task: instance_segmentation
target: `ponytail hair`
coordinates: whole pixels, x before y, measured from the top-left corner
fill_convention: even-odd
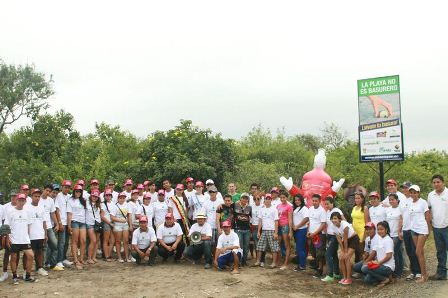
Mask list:
[[[378,226],[376,227],[381,226],[386,230],[386,234],[390,236],[390,229],[389,225],[387,221],[382,221],[378,223],[377,225]]]

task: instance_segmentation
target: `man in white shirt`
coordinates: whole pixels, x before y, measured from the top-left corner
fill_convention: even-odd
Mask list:
[[[26,184],[22,184],[24,185],[21,185],[20,189],[20,193],[24,194],[26,197],[26,204],[30,204],[31,202],[31,197],[29,196],[30,192],[30,189],[28,185]]]
[[[71,196],[70,192],[72,184],[70,180],[64,180],[62,183],[62,190],[57,196],[55,200],[56,214],[58,222],[59,228],[57,232],[57,236],[58,240],[57,243],[57,263],[53,270],[60,271],[64,269],[64,266],[70,266],[74,264],[67,259],[67,252],[69,243],[70,235],[67,228],[67,208],[68,200]]]
[[[56,211],[55,202],[50,196],[50,194],[53,190],[53,186],[50,184],[44,186],[44,191],[43,189],[42,195],[38,203],[45,211],[45,220],[47,227],[47,240],[44,246],[44,263],[50,268],[54,268],[57,264],[56,260],[57,256],[57,240],[54,230],[59,231],[59,226],[58,221],[56,215]],[[56,224],[53,230],[53,221]]]
[[[195,219],[197,222],[193,224],[189,231],[188,236],[190,240],[191,245],[186,248],[184,253],[185,257],[193,261],[193,263],[201,259],[203,254],[205,259],[205,269],[210,269],[212,264],[212,228],[208,222],[206,222],[207,216],[203,213],[198,213]],[[200,233],[201,237],[199,242],[194,242],[190,239],[193,233]]]
[[[326,212],[320,204],[321,200],[321,196],[318,194],[314,194],[312,197],[312,205],[309,209],[309,228],[307,236],[311,240],[310,250],[315,262],[316,271],[315,276],[319,278],[323,275],[323,267],[325,258],[326,242],[326,236],[323,232],[326,227]]]
[[[220,270],[224,270],[226,266],[233,264],[233,270],[230,272],[233,274],[239,274],[239,263],[242,257],[242,250],[239,245],[239,240],[238,236],[235,232],[231,230],[231,225],[230,221],[224,221],[222,224],[222,228],[224,232],[219,236],[217,246],[215,253],[215,257],[214,262],[215,267]]]
[[[148,225],[148,218],[145,216],[141,216],[139,220],[139,227],[133,232],[132,241],[132,249],[131,253],[137,264],[142,264],[142,261],[147,261],[147,265],[152,266],[155,264],[156,253],[157,249],[156,245],[157,239],[154,229]]]
[[[170,199],[175,193],[174,189],[172,188],[171,183],[169,179],[164,179],[162,183],[163,188],[165,191],[165,199],[169,204]]]
[[[162,257],[164,262],[166,261],[168,257],[174,255],[174,259],[175,263],[179,262],[179,261],[182,256],[185,246],[184,242],[182,241],[183,233],[181,228],[179,224],[175,222],[174,217],[172,213],[167,213],[165,217],[165,223],[161,225],[157,228],[157,238],[159,243],[158,254]]]
[[[6,238],[7,234],[4,235],[5,246],[3,260],[3,272],[1,276],[0,277],[0,282],[2,282],[8,279],[9,275],[8,274],[8,269],[10,254],[10,250],[7,248],[6,243]],[[11,212],[10,209],[14,209],[17,203],[17,193],[13,190],[10,194],[10,202],[9,202],[2,206],[3,208],[3,216],[0,220],[0,221],[5,220],[6,220],[6,216]]]
[[[448,239],[448,190],[445,186],[443,176],[439,175],[434,175],[432,178],[432,183],[434,190],[428,194],[428,206],[430,209],[432,220],[432,225],[434,234],[435,248],[436,246],[438,265],[436,274],[430,278],[432,279],[437,280],[447,280],[447,269],[446,265],[447,261]]]
[[[107,180],[105,185],[105,189],[110,189],[112,193],[112,203],[115,204],[116,204],[118,199],[118,195],[119,193],[114,190],[115,188],[115,184],[114,180]],[[100,198],[101,202],[104,202],[104,192],[100,194]]]
[[[208,192],[209,191],[211,187],[215,187],[215,184],[213,180],[212,179],[208,179],[207,181],[206,179],[206,186],[207,190],[204,194],[207,201],[210,197],[210,196]],[[218,200],[224,202],[222,194],[218,191],[217,194],[217,198]]]
[[[186,184],[187,188],[184,192],[186,196],[188,201],[192,200],[190,198],[190,197],[195,194],[194,183],[194,179],[191,177],[187,177],[185,181],[186,181]],[[193,212],[193,208],[188,208],[188,217],[190,221],[190,222],[194,220]]]

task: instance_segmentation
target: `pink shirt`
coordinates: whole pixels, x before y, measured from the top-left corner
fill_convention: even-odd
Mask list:
[[[277,208],[279,216],[279,226],[287,226],[288,224],[288,213],[293,211],[293,209],[291,205],[287,203],[285,204],[281,204],[277,205]]]

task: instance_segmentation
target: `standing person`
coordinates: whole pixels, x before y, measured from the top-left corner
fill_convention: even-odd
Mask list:
[[[351,212],[352,224],[353,227],[360,240],[358,247],[355,251],[355,262],[359,262],[362,257],[362,249],[364,246],[365,236],[364,232],[365,230],[364,228],[367,222],[369,222],[369,208],[366,206],[364,194],[361,192],[355,192],[354,199],[354,203],[355,203]],[[354,273],[357,274],[359,273]]]
[[[174,196],[175,192],[176,191],[172,188],[171,181],[168,179],[164,179],[162,183],[162,186],[165,192],[165,199],[168,204],[169,202],[171,197]]]
[[[67,217],[68,229],[69,233],[72,237],[72,243],[71,247],[74,263],[77,269],[82,269],[85,264],[84,258],[86,250],[85,246],[86,244],[86,201],[83,196],[83,190],[81,185],[75,185],[72,197],[69,198],[67,204]],[[78,259],[78,247],[80,250],[80,255]]]
[[[199,212],[202,212],[203,206],[206,201],[206,199],[203,193],[204,185],[201,181],[197,181],[195,184],[195,191],[188,199],[188,204],[190,209],[192,209],[192,218],[194,219]],[[195,223],[193,219],[192,224]]]
[[[6,235],[6,241],[7,247],[10,253],[10,264],[13,275],[13,284],[19,284],[17,273],[18,260],[20,251],[24,251],[25,265],[25,269],[26,273],[24,281],[29,282],[33,282],[36,280],[31,276],[32,264],[34,258],[34,254],[31,248],[31,243],[29,234],[30,224],[30,219],[26,210],[23,209],[26,202],[26,195],[22,193],[17,195],[16,206],[9,209],[3,224],[9,226],[11,231],[9,235]]]
[[[375,225],[371,222],[367,222],[365,226],[365,232],[364,234],[366,235],[365,242],[364,251],[361,260],[353,265],[353,271],[361,276],[362,272],[362,267],[367,265],[367,261],[372,251],[372,249],[375,245],[375,242],[374,242],[377,238]]]
[[[217,193],[214,188],[210,190],[210,200],[209,200],[204,203],[203,210],[207,218],[207,223],[210,224],[212,231],[211,243],[213,248],[216,245],[218,236],[217,210],[219,206],[220,206],[222,202],[218,201],[217,198]]]
[[[8,268],[10,256],[10,249],[7,244],[7,238],[5,234],[4,239],[3,239],[5,243],[3,261],[3,272],[1,276],[0,277],[0,282],[6,281],[7,280],[9,276],[8,272]],[[10,202],[6,203],[3,207],[3,216],[0,220],[1,222],[2,220],[6,221],[6,216],[12,212],[13,212],[17,204],[17,193],[13,190],[10,194]]]
[[[430,209],[432,217],[432,225],[434,234],[434,238],[437,254],[438,265],[436,274],[430,278],[432,279],[439,280],[447,280],[447,269],[446,265],[447,261],[448,239],[448,190],[445,186],[443,176],[439,175],[434,175],[431,179],[434,190],[429,193],[428,198],[428,205]]]
[[[260,192],[260,188],[258,184],[257,183],[253,183],[250,185],[250,189],[249,204],[251,205],[255,204],[254,199],[255,196]],[[261,203],[264,207],[264,203],[261,199]]]
[[[266,194],[265,199],[265,206],[261,210],[259,217],[258,234],[259,241],[257,247],[258,255],[256,263],[253,265],[256,266],[261,265],[261,257],[263,252],[265,252],[268,244],[273,256],[273,260],[270,269],[277,268],[278,256],[280,249],[278,242],[278,222],[279,218],[277,209],[271,205],[272,198],[270,194]]]
[[[222,228],[224,232],[220,235],[218,239],[217,248],[215,253],[214,266],[219,270],[224,270],[227,265],[233,265],[232,274],[239,274],[239,263],[242,256],[242,251],[239,245],[239,241],[238,236],[235,232],[231,230],[231,223],[228,221],[224,221],[222,224]]]
[[[112,211],[110,209],[112,221],[114,222],[114,229],[113,227],[114,234],[116,251],[118,258],[118,262],[123,263],[124,261],[121,254],[121,244],[123,244],[125,258],[126,262],[130,262],[129,257],[129,248],[128,246],[129,232],[132,232],[132,223],[131,214],[129,211],[129,207],[126,201],[127,194],[123,190],[118,197],[118,201]]]
[[[341,210],[335,206],[335,199],[331,196],[327,196],[325,199],[327,231],[326,235],[327,239],[327,247],[326,251],[325,256],[327,267],[327,273],[326,277],[321,280],[327,282],[332,282],[336,279],[340,279],[340,272],[338,254],[338,244],[339,242],[336,236],[337,227],[333,224],[332,215],[335,212],[341,215],[342,220],[346,220]],[[344,261],[341,263],[345,265]]]
[[[21,185],[20,189],[20,193],[24,194],[26,197],[26,204],[30,204],[31,202],[31,197],[29,196],[30,194],[30,189],[28,184],[25,184]]]
[[[56,216],[56,211],[55,202],[50,196],[50,194],[53,190],[53,185],[49,184],[45,185],[40,199],[38,203],[45,211],[45,220],[47,227],[47,236],[48,240],[44,244],[44,264],[47,264],[47,267],[54,269],[57,263],[57,240],[55,232],[59,230],[59,223]],[[56,224],[53,228],[53,221]],[[57,267],[56,271],[59,269]]]
[[[76,183],[76,185],[80,185],[82,188],[82,197],[86,200],[89,195],[89,194],[85,189],[85,181],[82,179],[78,179]]]
[[[206,221],[207,217],[204,213],[199,213],[196,218],[196,223],[192,225],[191,229],[189,231],[188,237],[189,239],[194,232],[199,232],[201,235],[201,241],[198,243],[194,243],[190,245],[185,249],[184,254],[185,257],[193,261],[193,263],[200,260],[204,254],[205,262],[204,269],[210,269],[212,265],[212,226]]]
[[[165,195],[165,191],[161,188],[158,192],[158,200],[155,202],[151,204],[153,208],[154,214],[154,224],[156,228],[156,232],[158,228],[158,227],[164,223],[166,214],[168,213],[168,203],[166,202]]]
[[[69,246],[69,240],[71,236],[68,228],[71,224],[67,220],[67,211],[68,201],[71,196],[70,192],[72,184],[70,180],[64,180],[62,184],[62,191],[57,195],[55,200],[56,214],[59,226],[59,230],[57,232],[57,263],[54,270],[60,271],[64,269],[64,266],[69,266],[73,265],[73,262],[69,261],[67,257],[67,253]]]
[[[189,227],[190,227],[188,219],[188,202],[186,197],[184,193],[184,184],[176,184],[175,195],[171,196],[168,204],[168,212],[173,214],[176,222],[181,226],[184,235],[188,235]]]
[[[207,190],[204,194],[207,200],[208,198],[209,200],[209,190],[211,187],[215,187],[216,188],[214,181],[212,179],[208,179],[207,181],[206,179],[206,186]],[[217,193],[217,197],[219,201],[223,201],[223,197],[221,193],[218,190]]]
[[[33,251],[37,273],[43,276],[48,276],[48,272],[43,268],[44,262],[43,250],[44,248],[44,243],[47,239],[47,226],[45,218],[45,209],[39,205],[40,198],[42,194],[41,190],[36,188],[31,191],[32,200],[30,204],[27,204],[24,208],[27,212],[30,225],[29,228],[29,235],[31,247]],[[28,256],[24,255],[24,263],[27,263],[26,257]]]
[[[277,205],[281,204],[281,201],[279,197],[280,191],[280,189],[276,187],[273,187],[270,192],[270,193],[272,197],[272,206],[277,207]]]
[[[386,188],[389,194],[393,193],[397,195],[399,201],[400,201],[406,198],[406,197],[403,193],[398,190],[398,186],[396,181],[393,179],[389,179],[386,183]],[[387,196],[381,203],[383,207],[390,207],[391,205],[389,201],[389,196]]]
[[[218,235],[222,234],[221,226],[223,222],[228,221],[232,225],[233,221],[234,209],[234,205],[232,202],[232,197],[228,194],[227,193],[224,197],[224,204],[221,205],[216,212],[217,212],[217,223]]]
[[[261,212],[262,207],[263,207],[261,203],[261,197],[260,195],[256,195],[253,199],[255,204],[251,205],[252,213],[250,220],[251,227],[250,228],[251,233],[251,237],[254,243],[255,244],[250,247],[251,257],[254,258],[253,251],[254,249],[256,253],[255,260],[257,257],[257,253],[256,248],[258,244],[258,232],[259,216]],[[261,264],[262,262],[264,267],[264,259],[261,259]],[[227,196],[226,194],[225,199]]]
[[[297,266],[294,270],[295,272],[306,270],[306,258],[307,254],[306,249],[306,243],[309,218],[309,211],[306,205],[304,197],[300,194],[298,194],[294,197],[293,206],[293,228],[296,248]]]
[[[133,189],[131,192],[131,197],[129,201],[127,201],[128,209],[129,212],[131,217],[132,227],[134,229],[138,228],[139,227],[139,223],[137,217],[136,218],[136,213],[138,209],[139,205],[138,200],[139,192],[137,189]]]
[[[165,220],[164,224],[160,225],[157,230],[157,238],[159,243],[158,254],[163,258],[164,263],[169,256],[174,256],[174,262],[178,263],[182,256],[185,246],[184,242],[182,241],[183,235],[182,229],[179,224],[175,221],[173,215],[170,213],[166,213]]]
[[[430,214],[427,201],[423,200],[420,196],[420,189],[418,185],[412,185],[409,189],[412,200],[410,207],[411,233],[412,231],[413,240],[416,247],[416,254],[422,274],[421,278],[417,279],[416,282],[420,283],[424,282],[428,280],[428,276],[426,267],[426,263],[424,255],[424,246],[427,238],[428,238],[431,227]]]
[[[385,221],[380,221],[377,226],[377,234],[372,251],[372,252],[366,261],[367,265],[362,267],[362,271],[365,275],[364,282],[371,284],[379,282],[379,287],[383,287],[392,281],[392,273],[395,268],[393,241],[389,235],[389,224]]]
[[[400,202],[397,193],[389,193],[388,199],[390,206],[389,208],[386,208],[386,221],[388,222],[390,229],[390,236],[394,243],[394,256],[395,264],[394,277],[401,278],[403,272],[404,264],[403,260],[402,247],[403,235],[402,230],[403,222],[401,210],[399,207]]]
[[[138,184],[137,187],[138,193],[138,197],[137,199],[138,205],[142,205],[143,203],[144,192],[144,188],[143,184]]]
[[[143,216],[146,216],[148,223],[148,225],[152,227],[153,225],[154,212],[153,205],[150,204],[152,198],[150,193],[148,191],[143,197],[143,201],[142,205],[138,207],[136,214],[136,216],[138,219]]]
[[[147,265],[152,266],[155,264],[155,260],[157,252],[156,241],[157,243],[157,238],[154,229],[148,225],[148,218],[145,216],[141,216],[139,219],[139,227],[133,232],[132,241],[132,251],[131,253],[136,262],[137,265],[141,264],[143,261],[147,260]]]
[[[309,227],[307,237],[311,242],[310,249],[313,257],[315,261],[315,277],[320,278],[323,273],[323,269],[325,258],[325,242],[326,244],[325,234],[323,232],[326,226],[326,213],[320,203],[321,201],[321,196],[318,194],[314,194],[312,197],[312,205],[309,209]]]
[[[185,179],[187,189],[184,192],[184,193],[187,198],[188,203],[190,201],[190,197],[195,193],[194,184],[194,179],[191,177],[187,177],[186,180]],[[191,224],[191,221],[192,223],[194,219],[193,215],[193,211],[192,208],[188,208],[188,218]]]
[[[100,215],[103,226],[103,248],[104,256],[105,260],[109,262],[112,261],[111,252],[112,254],[112,248],[115,242],[113,236],[113,232],[114,224],[111,217],[111,211],[116,208],[115,204],[112,202],[113,198],[113,194],[111,189],[106,189],[103,194],[104,196],[104,201],[101,205]]]
[[[276,206],[279,216],[279,225],[278,230],[279,240],[279,244],[284,243],[285,249],[285,256],[283,265],[280,268],[280,270],[284,270],[288,268],[288,264],[289,260],[291,247],[290,243],[290,239],[292,239],[293,234],[292,223],[293,225],[292,214],[293,210],[292,206],[288,201],[288,193],[281,190],[280,195],[280,203]]]
[[[98,245],[100,242],[100,233],[102,229],[101,224],[101,213],[100,192],[96,189],[91,192],[86,209],[86,222],[87,232],[89,239],[88,253],[88,257],[87,264],[94,264],[98,262],[96,258]]]
[[[102,193],[100,195],[101,202],[104,202],[104,198],[106,190],[110,190],[112,195],[112,200],[111,200],[113,204],[116,204],[118,197],[118,192],[115,191],[115,181],[110,179],[105,182],[105,191]]]
[[[240,200],[241,194],[237,192],[237,188],[235,183],[229,183],[228,186],[228,194],[232,196],[232,202],[234,203]]]
[[[247,260],[249,251],[250,231],[250,219],[252,216],[252,209],[249,205],[249,194],[243,193],[241,196],[239,201],[233,204],[233,225],[235,233],[238,235],[240,246],[243,250],[243,257],[241,262],[243,266],[247,266]],[[212,186],[209,190],[210,195],[215,196],[216,192],[216,187]]]
[[[369,197],[371,206],[369,209],[369,221],[373,222],[376,226],[379,222],[387,220],[386,219],[386,208],[381,205],[379,192],[374,191],[369,194]]]
[[[352,225],[347,222],[339,212],[336,211],[331,214],[331,220],[333,225],[333,229],[338,242],[341,248],[340,267],[342,270],[343,275],[343,279],[339,283],[343,285],[350,285],[352,282],[352,267],[353,265],[351,261],[353,254],[359,243],[359,239],[352,226]]]
[[[156,202],[158,199],[158,195],[156,185],[153,181],[149,180],[147,181],[148,185],[148,189],[150,189],[145,193],[148,194],[152,197],[151,198],[150,203]]]

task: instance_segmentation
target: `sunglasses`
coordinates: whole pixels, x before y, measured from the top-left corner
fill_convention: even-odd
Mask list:
[[[268,197],[266,198],[264,199],[266,200],[271,200],[273,198]]]

